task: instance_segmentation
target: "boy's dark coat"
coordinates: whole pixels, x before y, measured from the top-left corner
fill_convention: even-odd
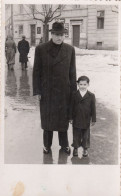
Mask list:
[[[24,63],[26,63],[28,61],[28,57],[27,56],[29,52],[30,47],[29,46],[29,42],[25,40],[22,40],[18,42],[18,50],[20,54],[19,61],[19,62]]]
[[[57,56],[53,56],[53,50],[52,41],[47,42],[36,47],[33,74],[33,94],[36,95],[40,94],[41,96],[40,106],[41,118],[41,122],[42,128],[45,130],[56,131],[67,131],[68,127],[69,120],[68,113],[70,101],[70,96],[73,91],[76,91],[76,78],[75,57],[75,51],[73,47],[67,44],[63,43],[62,42],[61,48]]]
[[[82,97],[79,91],[79,89],[74,95],[73,97],[71,109],[72,109],[71,111],[70,118],[74,119],[73,120],[73,126],[78,128],[85,129],[89,128],[90,124],[91,119],[93,121],[91,122],[96,122],[96,112],[95,99],[95,95],[92,93],[88,91],[87,92],[84,96],[85,97]]]

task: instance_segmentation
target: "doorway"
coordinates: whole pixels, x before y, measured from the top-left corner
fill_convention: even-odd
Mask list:
[[[73,25],[73,46],[79,47],[80,37],[80,25]]]
[[[35,46],[35,39],[36,33],[35,28],[35,24],[31,25],[31,46]]]

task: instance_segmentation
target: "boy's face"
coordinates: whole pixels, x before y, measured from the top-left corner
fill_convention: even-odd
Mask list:
[[[78,84],[79,90],[84,91],[86,91],[89,85],[87,82],[88,81],[80,81]]]

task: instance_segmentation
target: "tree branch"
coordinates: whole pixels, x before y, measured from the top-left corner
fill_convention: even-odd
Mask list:
[[[26,5],[32,12],[32,14],[35,10],[35,15],[37,13],[42,15],[43,17],[44,15],[44,13],[40,12],[36,9],[33,10],[31,6]]]
[[[45,14],[47,15],[48,13],[47,9],[47,5],[45,5],[47,4],[43,5]]]
[[[40,21],[44,23],[48,23],[54,20],[54,19],[59,17],[60,15],[61,17],[61,12],[64,8],[66,6],[60,5],[58,5],[53,11],[53,5],[42,4],[42,12],[37,10],[38,9],[33,9],[33,7],[27,5],[31,11],[32,13],[30,14],[27,12],[25,8],[24,8],[27,14],[33,18],[35,20],[36,20]],[[38,14],[39,14],[43,16],[45,18],[39,18],[35,15]]]
[[[36,9],[35,8],[36,14],[42,14],[40,15],[44,16],[44,13],[39,11]]]
[[[42,19],[38,18],[35,17],[34,12],[33,15],[33,19],[41,21],[44,23],[44,21]]]
[[[44,23],[44,21],[43,20],[39,18],[33,17],[34,20],[38,20]]]
[[[50,22],[54,20],[54,19],[59,17],[60,15],[61,17],[61,12],[59,15],[54,17],[50,20],[48,21]]]
[[[27,15],[30,15],[28,16],[32,17],[31,14],[29,14],[26,10],[24,6],[23,7]]]
[[[59,8],[60,10],[59,6],[53,11],[53,12],[51,16],[51,19]]]
[[[51,17],[52,19],[54,15],[57,11],[58,9],[60,13],[59,15],[54,17],[55,19],[55,17],[59,17],[61,15],[61,11],[64,9],[65,5],[58,5],[58,7],[54,10],[52,16]],[[53,19],[50,21],[51,22]]]

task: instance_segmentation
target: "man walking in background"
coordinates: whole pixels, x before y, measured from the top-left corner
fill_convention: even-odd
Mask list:
[[[24,39],[26,38],[23,34],[22,39],[22,40],[18,42],[18,50],[20,54],[19,61],[20,62],[21,62],[22,71],[23,70],[27,68],[27,64],[28,58],[27,56],[29,52],[30,47],[29,46],[29,42]]]
[[[55,22],[52,26],[51,33],[52,39],[48,42],[37,46],[35,52],[35,56],[33,72],[33,95],[39,95],[40,100],[40,104],[41,124],[43,130],[43,135],[44,147],[43,151],[46,155],[50,152],[51,148],[53,135],[53,131],[58,131],[59,143],[62,150],[68,154],[70,154],[70,149],[68,141],[68,136],[67,132],[69,123],[69,108],[71,100],[72,95],[76,90],[76,78],[75,55],[75,51],[73,47],[65,43],[63,43],[65,31],[63,23]]]
[[[8,69],[13,70],[14,70],[14,67],[13,67],[15,63],[15,59],[16,49],[16,45],[14,41],[12,36],[10,35],[8,36],[7,36],[5,44],[5,49],[6,57],[8,68]]]

